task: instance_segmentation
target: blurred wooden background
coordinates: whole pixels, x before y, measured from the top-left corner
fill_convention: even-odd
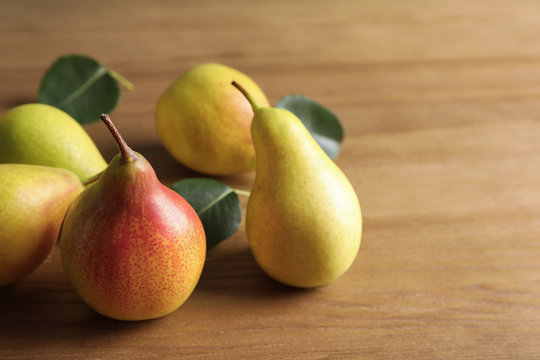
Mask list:
[[[247,73],[263,88],[273,104],[284,94],[299,93],[312,97],[336,112],[347,132],[338,163],[356,188],[363,208],[365,227],[360,254],[349,272],[330,286],[312,290],[297,290],[277,284],[264,275],[250,255],[244,229],[209,253],[202,278],[192,297],[178,311],[162,319],[137,323],[114,322],[93,313],[72,290],[62,271],[58,248],[38,271],[17,284],[0,289],[0,359],[522,359],[540,359],[540,20],[540,1],[473,0],[439,1],[356,1],[352,0],[316,1],[53,1],[1,0],[0,9],[0,111],[35,100],[43,71],[60,55],[77,53],[89,55],[133,81],[136,91],[124,93],[120,104],[112,116],[129,144],[152,162],[161,180],[167,184],[184,177],[198,176],[174,161],[162,147],[154,129],[153,112],[158,97],[172,81],[191,66],[208,60],[223,63]],[[101,123],[85,127],[108,160],[116,153],[115,144]],[[249,190],[253,173],[218,178],[232,186]]]

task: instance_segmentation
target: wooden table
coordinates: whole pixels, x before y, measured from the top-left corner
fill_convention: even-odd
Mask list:
[[[4,0],[0,4],[0,111],[35,100],[43,71],[60,55],[72,53],[88,54],[132,80],[137,89],[125,93],[113,117],[128,142],[151,161],[164,184],[197,175],[174,161],[161,145],[154,128],[153,111],[159,95],[180,73],[200,62],[215,61],[240,69],[257,81],[274,104],[284,94],[298,93],[310,96],[333,110],[341,119],[347,132],[338,164],[351,179],[363,207],[365,229],[360,253],[349,272],[330,285],[309,291],[285,287],[267,278],[252,258],[243,229],[209,253],[202,277],[193,295],[177,312],[158,320],[133,323],[113,321],[95,314],[82,302],[64,277],[57,248],[37,271],[19,283],[0,289],[0,359],[540,359],[540,2],[495,0],[409,1],[100,1],[50,1]],[[108,160],[117,150],[104,125],[97,123],[85,127]],[[233,187],[250,189],[253,173],[218,178]]]

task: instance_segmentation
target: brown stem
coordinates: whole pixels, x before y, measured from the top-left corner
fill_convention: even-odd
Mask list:
[[[113,136],[118,146],[121,156],[122,160],[126,162],[130,162],[134,161],[136,157],[134,151],[128,146],[113,123],[110,118],[107,114],[102,114],[101,117],[102,120],[106,125]]]
[[[235,81],[231,81],[233,82],[231,84],[235,87],[243,94],[250,104],[253,110],[254,111],[259,108],[259,107],[255,100],[251,95],[245,88]]]

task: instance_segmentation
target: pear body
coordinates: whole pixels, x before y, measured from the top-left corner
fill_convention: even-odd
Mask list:
[[[72,202],[82,189],[79,178],[68,170],[25,164],[0,164],[0,286],[4,286],[20,280],[38,267],[47,257],[56,243],[63,218]]]
[[[269,276],[282,283],[298,287],[314,287],[327,284],[340,276],[349,268],[356,256],[360,245],[362,226],[361,212],[357,196],[348,179],[333,161],[322,150],[296,116],[287,110],[271,108],[260,108],[255,111],[252,127],[252,134],[257,157],[256,177],[246,209],[246,227],[249,243],[256,261]]]
[[[205,63],[193,67],[176,80],[161,96],[155,109],[155,121],[158,134],[162,142],[171,155],[184,165],[198,172],[216,175],[225,175],[255,170],[255,155],[250,133],[250,127],[253,116],[253,110],[238,91],[230,85],[233,80],[240,82],[247,88],[260,105],[268,106],[268,100],[257,84],[243,73],[224,65],[212,63]]]
[[[141,156],[135,153],[134,159],[126,162],[119,154],[114,158],[99,179],[84,190],[67,213],[60,237],[60,242],[64,271],[75,289],[84,301],[97,312],[108,317],[121,320],[144,320],[163,316],[175,310],[189,297],[198,281],[205,261],[206,245],[203,227],[195,211],[183,198],[160,183],[149,163]]]
[[[99,151],[84,129],[68,114],[52,106],[43,104],[26,104],[10,109],[0,121],[0,163],[21,163],[48,166],[68,169],[84,180],[93,176],[102,171],[107,165]]]

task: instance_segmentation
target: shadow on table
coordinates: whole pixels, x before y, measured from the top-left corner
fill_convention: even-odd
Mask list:
[[[66,346],[83,349],[93,344],[107,342],[109,338],[127,338],[159,328],[163,322],[172,321],[171,315],[162,319],[133,322],[118,321],[107,318],[96,313],[82,301],[63,275],[55,274],[53,279],[44,279],[39,273],[25,280],[0,289],[0,348],[6,344],[31,344],[34,349],[45,345],[48,349]],[[198,299],[203,300],[194,306],[204,306],[206,298],[230,298],[234,302],[240,297],[245,301],[249,301],[254,305],[277,299],[300,300],[317,290],[299,289],[283,285],[271,279],[259,268],[247,247],[230,252],[210,252],[202,275],[196,289]]]
[[[181,164],[168,153],[161,143],[157,142],[145,144],[133,144],[132,148],[141,154],[150,162],[161,182],[167,185],[171,184],[176,181],[185,178],[200,177],[200,175]],[[115,147],[114,152],[114,156],[118,151]]]
[[[24,95],[18,96],[12,96],[11,98],[3,99],[2,103],[3,103],[7,110],[17,106],[32,103],[36,103],[38,102],[37,97],[37,93],[36,96],[32,97]]]
[[[179,162],[170,154],[160,142],[154,142],[143,144],[133,144],[133,149],[145,157],[150,163],[154,169],[160,181],[164,184],[168,186],[179,180],[187,178],[211,178],[224,183],[233,188],[237,188],[249,190],[253,181],[255,172],[248,172],[236,174],[219,176],[200,173],[190,169]],[[116,147],[106,150],[107,155],[112,158],[118,151]]]
[[[254,259],[249,248],[246,243],[246,246],[229,253],[209,251],[204,269],[197,287],[197,291],[201,293],[211,293],[224,296],[258,298],[265,299],[283,297],[300,297],[307,296],[317,290],[315,289],[303,289],[284,285],[274,280],[265,274]]]
[[[48,347],[63,346],[69,344],[79,347],[88,346],[86,342],[97,339],[101,339],[114,334],[127,334],[140,331],[146,328],[153,326],[152,321],[132,322],[125,322],[113,320],[97,314],[83,302],[62,274],[58,273],[53,274],[54,279],[51,279],[51,273],[38,272],[21,281],[0,289],[0,350],[6,344],[31,343],[34,348],[42,344]]]
[[[97,314],[83,302],[62,274],[49,269],[48,271],[31,275],[28,279],[0,289],[0,348],[30,344],[33,350],[43,347],[50,349],[61,348],[85,349],[99,343],[102,348],[112,339],[131,339],[152,331],[158,331],[163,324],[176,323],[188,316],[186,312],[173,314],[160,319],[134,322],[116,321]],[[196,293],[185,311],[189,308],[212,309],[208,304],[209,299],[229,299],[231,303],[249,303],[253,306],[262,306],[270,301],[280,300],[300,304],[307,297],[313,295],[316,290],[294,288],[283,285],[271,279],[258,267],[246,243],[245,247],[236,247],[231,250],[210,252],[200,280],[196,288]],[[53,256],[59,256],[57,251]]]

